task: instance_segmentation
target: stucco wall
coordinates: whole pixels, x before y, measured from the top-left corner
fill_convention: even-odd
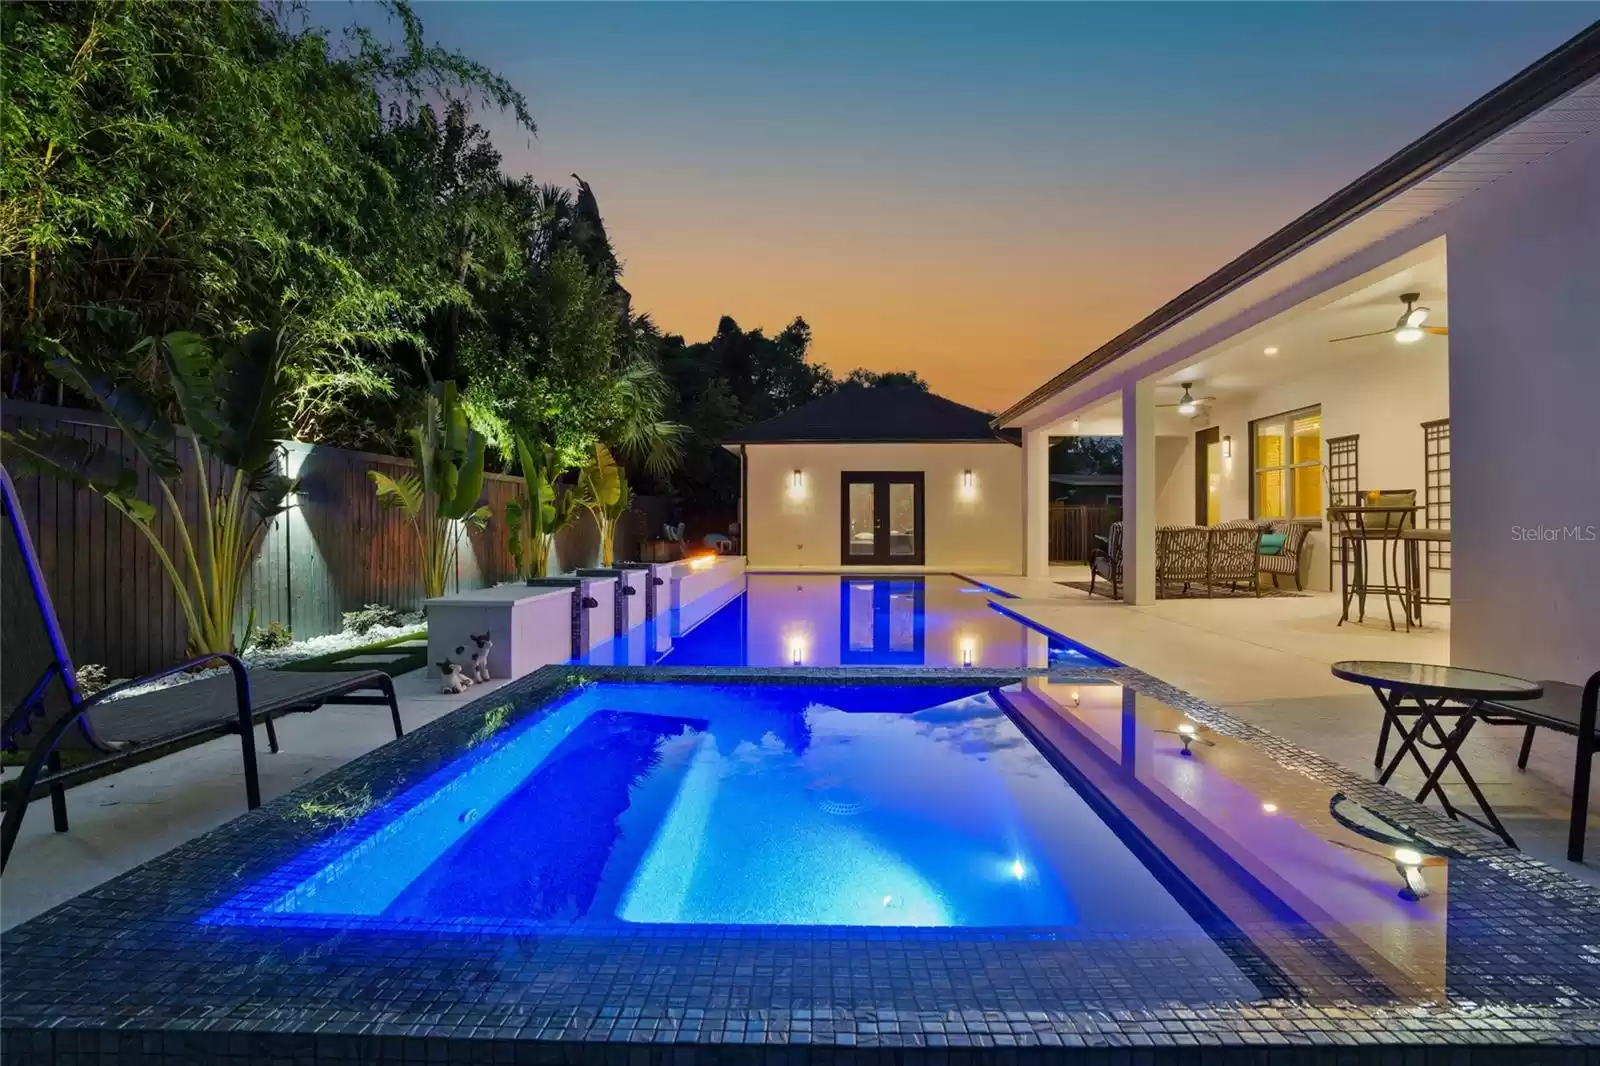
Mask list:
[[[746,558],[752,567],[837,569],[841,563],[841,474],[845,471],[922,471],[925,476],[926,568],[991,573],[1020,573],[1022,569],[1022,449],[1008,443],[996,443],[916,444],[751,445],[747,450]],[[962,472],[973,470],[973,488],[969,497],[961,489]],[[792,472],[802,470],[802,490],[791,490]]]
[[[1157,436],[1156,443],[1155,474],[1157,481],[1157,523],[1161,525],[1193,525],[1195,517],[1193,434],[1184,437],[1170,436]]]
[[[1452,213],[1446,237],[1450,296],[1455,578],[1450,654],[1456,664],[1507,670],[1524,676],[1580,682],[1600,667],[1600,515],[1600,202],[1600,135],[1593,135],[1469,198]]]

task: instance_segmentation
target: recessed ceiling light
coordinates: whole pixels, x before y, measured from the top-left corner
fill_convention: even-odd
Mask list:
[[[1279,354],[1280,349],[1276,346],[1268,346],[1263,349],[1263,354],[1267,356],[1274,356]]]

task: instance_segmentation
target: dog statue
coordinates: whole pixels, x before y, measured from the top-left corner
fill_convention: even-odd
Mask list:
[[[489,653],[493,646],[490,630],[481,635],[468,634],[476,646],[476,650],[470,654],[470,671],[475,682],[483,683],[489,681],[491,677],[489,669]]]
[[[471,687],[474,681],[463,669],[461,665],[447,659],[437,664],[440,668],[442,682],[440,692],[447,694],[459,694]]]

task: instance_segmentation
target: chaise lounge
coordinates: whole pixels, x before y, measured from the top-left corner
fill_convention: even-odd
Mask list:
[[[264,725],[272,753],[280,750],[272,718],[291,712],[310,711],[328,703],[388,705],[397,738],[404,732],[391,679],[380,671],[305,672],[249,670],[233,655],[204,655],[87,697],[82,696],[10,476],[0,467],[4,517],[0,520],[4,648],[0,661],[1,745],[6,752],[28,752],[22,772],[0,786],[4,817],[0,827],[0,870],[8,861],[30,801],[49,795],[57,833],[68,830],[65,789],[234,733],[240,735],[247,804],[252,810],[261,803],[253,726]],[[220,661],[230,672],[141,694],[111,699],[131,688]]]

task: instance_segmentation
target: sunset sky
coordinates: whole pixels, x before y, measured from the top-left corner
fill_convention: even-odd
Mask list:
[[[417,5],[431,38],[490,64],[525,91],[540,129],[532,140],[491,119],[509,168],[559,182],[575,172],[593,184],[637,306],[691,341],[709,336],[721,314],[774,332],[800,314],[813,326],[815,357],[836,370],[916,368],[944,395],[988,410],[1001,408],[1599,17],[1600,4],[895,5],[567,5],[449,2]]]

